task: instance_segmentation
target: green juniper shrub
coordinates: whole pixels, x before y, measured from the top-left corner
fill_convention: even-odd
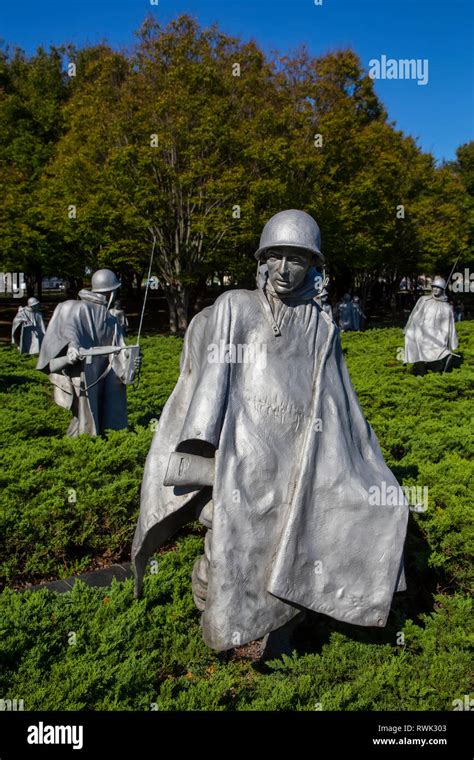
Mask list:
[[[67,576],[112,561],[128,559],[139,506],[139,489],[144,464],[156,422],[179,374],[180,338],[154,337],[143,340],[144,359],[142,383],[138,390],[128,390],[130,431],[110,432],[105,438],[64,438],[70,415],[54,405],[48,379],[34,369],[34,361],[8,348],[0,348],[1,446],[2,454],[0,520],[5,542],[1,558],[6,587],[0,598],[2,657],[0,692],[4,698],[24,699],[25,709],[164,710],[448,710],[471,689],[469,651],[472,610],[470,598],[472,541],[473,436],[471,406],[473,379],[474,328],[471,322],[457,325],[464,362],[450,373],[416,378],[396,357],[404,339],[400,329],[385,329],[342,335],[349,371],[364,411],[378,437],[387,462],[404,486],[428,487],[428,509],[411,513],[405,556],[409,590],[396,595],[387,628],[375,630],[346,625],[321,615],[310,614],[296,635],[294,654],[260,665],[236,656],[227,661],[206,648],[202,640],[197,612],[192,601],[190,577],[194,560],[202,552],[203,532],[198,523],[183,531],[157,557],[158,565],[147,572],[142,599],[134,601],[132,582],[114,583],[109,589],[93,588],[77,582],[70,593],[14,591],[26,583]]]

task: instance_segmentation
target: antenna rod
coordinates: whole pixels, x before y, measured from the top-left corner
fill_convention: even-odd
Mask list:
[[[144,315],[146,304],[149,287],[150,281],[151,272],[153,263],[154,253],[156,241],[156,237],[154,235],[153,239],[153,243],[150,258],[147,280],[144,298],[142,308],[139,326],[137,338],[137,345],[139,345]]]
[[[447,289],[449,282],[453,274],[455,268],[461,255],[462,254],[459,254],[453,266],[449,276],[446,282],[446,289]]]

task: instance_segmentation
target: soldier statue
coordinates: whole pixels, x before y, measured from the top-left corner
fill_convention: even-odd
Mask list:
[[[345,293],[342,300],[337,305],[336,310],[338,323],[340,330],[344,332],[355,330],[354,323],[355,323],[353,302],[349,293]]]
[[[464,317],[465,310],[464,305],[461,301],[455,301],[453,305],[454,320],[455,322],[459,322],[463,321]]]
[[[333,314],[331,305],[329,301],[329,294],[326,288],[323,288],[320,294],[316,297],[316,301],[320,306],[323,311],[332,319],[333,318]]]
[[[80,291],[78,300],[69,300],[59,304],[56,308],[47,329],[38,361],[37,368],[47,373],[54,387],[54,399],[58,405],[71,411],[73,417],[66,435],[74,437],[83,433],[98,435],[109,429],[119,430],[127,427],[127,408],[126,385],[134,378],[128,362],[129,353],[124,340],[122,326],[111,311],[120,283],[115,274],[109,269],[100,269],[92,275],[91,290],[84,289]],[[135,370],[139,368],[141,359],[134,355]]]
[[[431,295],[420,297],[410,315],[404,330],[405,338],[404,363],[413,364],[414,374],[423,375],[427,370],[438,371],[445,371],[449,368],[458,345],[458,340],[454,322],[454,316],[452,307],[448,301],[446,293],[446,281],[441,277],[435,277],[432,282],[432,291]]]
[[[12,324],[12,331],[11,336],[12,344],[16,345],[21,354],[27,354],[32,355],[39,354],[45,331],[45,327],[42,314],[40,309],[41,305],[37,298],[33,297],[28,299],[26,306],[20,306]]]
[[[129,325],[128,319],[119,299],[116,299],[114,304],[112,308],[110,309],[110,313],[116,318],[122,330],[124,337],[127,333]]]
[[[385,627],[394,592],[405,588],[402,556],[408,515],[406,499],[384,460],[376,437],[365,418],[347,373],[336,325],[315,301],[315,268],[323,265],[319,227],[312,217],[301,210],[279,212],[265,224],[256,255],[261,271],[256,290],[230,290],[193,318],[184,338],[180,377],[162,413],[146,462],[141,493],[141,509],[132,549],[137,596],[140,592],[149,557],[183,525],[198,518],[207,529],[203,554],[193,567],[192,588],[206,644],[217,651],[226,651],[289,629],[301,611],[312,610],[352,624]],[[399,496],[388,505],[383,495],[374,506],[374,493],[384,494],[387,487]]]
[[[365,325],[366,316],[363,311],[361,305],[359,296],[354,296],[352,306],[353,304],[353,330],[358,331],[362,330]]]

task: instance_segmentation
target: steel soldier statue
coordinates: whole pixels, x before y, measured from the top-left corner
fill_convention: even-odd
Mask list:
[[[316,302],[320,305],[321,309],[332,319],[333,317],[333,313],[331,305],[329,301],[329,293],[325,287],[321,292],[316,298]]]
[[[353,302],[349,293],[345,293],[341,301],[337,304],[336,311],[338,324],[341,331],[353,331],[355,328],[355,319]]]
[[[405,338],[404,363],[414,364],[414,374],[424,374],[427,369],[438,371],[444,371],[448,369],[458,345],[458,339],[455,327],[453,310],[446,295],[446,281],[440,277],[435,277],[432,282],[432,294],[420,297],[411,313],[404,330]]]
[[[364,328],[366,317],[364,313],[358,296],[354,296],[352,304],[353,308],[353,327],[354,331],[360,331]]]
[[[109,429],[119,430],[127,427],[127,407],[126,386],[132,379],[127,361],[127,349],[124,339],[122,325],[110,311],[121,283],[110,269],[100,269],[92,275],[91,290],[84,289],[80,291],[78,300],[69,300],[57,305],[47,329],[36,368],[48,373],[54,388],[54,399],[56,403],[72,412],[72,420],[66,435],[74,437],[84,433],[98,435]],[[134,360],[136,369],[140,366],[140,356]]]
[[[45,327],[43,317],[40,310],[41,304],[37,298],[33,297],[28,299],[26,306],[20,306],[12,324],[12,344],[16,345],[21,354],[28,354],[32,355],[39,354],[45,331]]]
[[[367,626],[385,626],[394,592],[405,588],[402,557],[408,514],[406,499],[384,460],[377,440],[364,416],[346,370],[336,325],[315,301],[315,270],[323,265],[318,224],[304,211],[290,210],[275,214],[264,227],[256,255],[260,269],[256,290],[227,291],[192,320],[185,336],[179,380],[164,409],[147,458],[141,493],[141,510],[131,552],[139,595],[148,559],[182,525],[197,518],[208,528],[203,553],[193,568],[192,588],[206,644],[220,652],[269,636],[283,636],[303,610],[313,610],[346,622]],[[400,495],[395,504],[373,506],[369,493],[386,485]],[[215,346],[225,346],[227,353],[216,362]]]

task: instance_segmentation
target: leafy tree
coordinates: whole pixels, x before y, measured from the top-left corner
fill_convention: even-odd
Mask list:
[[[67,83],[63,68],[62,51],[54,47],[48,52],[41,48],[29,59],[18,49],[11,51],[7,48],[0,52],[0,129],[2,136],[0,147],[0,181],[3,193],[2,208],[0,212],[1,263],[4,268],[25,271],[29,293],[33,289],[35,281],[40,289],[43,273],[49,271],[61,242],[52,230],[45,230],[40,223],[42,209],[38,189],[44,169],[50,159],[63,130],[62,107],[67,97]]]
[[[270,215],[283,208],[304,208],[319,221],[333,289],[339,292],[355,286],[366,296],[380,277],[394,290],[402,276],[426,271],[448,273],[452,261],[472,248],[474,209],[472,194],[472,143],[460,148],[457,162],[440,166],[392,124],[356,54],[348,49],[313,58],[304,47],[293,56],[265,57],[254,42],[244,43],[213,28],[201,29],[191,17],[181,16],[164,28],[149,18],[139,32],[136,47],[129,56],[103,45],[76,50],[71,47],[39,53],[28,61],[21,52],[3,54],[0,69],[0,123],[7,138],[0,152],[0,174],[5,196],[0,225],[4,265],[15,266],[39,279],[43,273],[61,272],[77,288],[87,268],[107,266],[119,271],[126,286],[140,289],[152,249],[155,255],[154,269],[168,299],[171,332],[186,329],[191,297],[215,275],[241,286],[251,285],[255,271],[254,253],[261,228]],[[75,77],[65,75],[65,57],[76,64]]]

